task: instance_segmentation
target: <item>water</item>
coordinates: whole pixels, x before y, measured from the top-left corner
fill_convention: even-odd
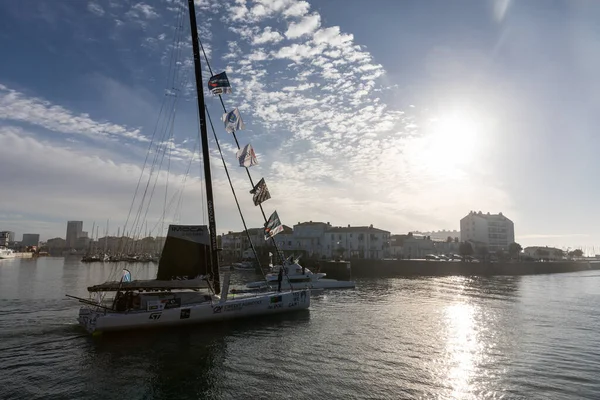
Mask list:
[[[115,267],[109,264],[80,264],[77,259],[41,258],[37,260],[0,260],[0,399],[227,399],[231,398],[334,399],[600,399],[600,273],[592,271],[572,274],[483,278],[450,277],[358,280],[356,290],[326,292],[313,298],[310,312],[176,329],[123,333],[90,338],[74,322],[80,304],[64,298],[65,293],[86,297],[86,286],[103,281]],[[155,265],[129,265],[134,278],[153,277]],[[241,273],[236,276],[238,282],[253,280],[254,275]]]

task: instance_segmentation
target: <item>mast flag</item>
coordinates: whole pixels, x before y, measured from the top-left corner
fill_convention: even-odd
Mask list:
[[[238,108],[234,108],[233,110],[227,113],[223,114],[222,119],[225,125],[225,128],[228,133],[232,133],[240,130],[245,129],[245,125],[242,119]]]
[[[283,227],[278,216],[277,211],[275,211],[269,218],[265,226],[264,233],[265,231],[265,240],[268,240],[273,237],[280,232],[283,231]]]
[[[239,161],[240,167],[250,167],[258,164],[257,158],[255,153],[251,145],[252,144],[248,144],[242,149],[237,151],[236,155]]]
[[[208,84],[208,88],[213,95],[232,93],[231,86],[227,77],[226,72],[221,73],[210,77]]]
[[[266,184],[263,177],[250,192],[253,196],[253,201],[255,206],[259,205],[265,201],[271,198],[271,197]]]

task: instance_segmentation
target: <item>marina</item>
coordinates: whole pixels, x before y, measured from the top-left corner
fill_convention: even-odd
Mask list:
[[[424,277],[356,278],[356,289],[324,291],[311,297],[310,309],[293,313],[163,329],[125,332],[92,337],[83,333],[75,318],[80,306],[64,297],[66,287],[77,297],[87,297],[86,287],[94,285],[113,270],[109,264],[82,264],[77,257],[59,258],[45,257],[34,259],[16,259],[0,262],[0,352],[0,397],[10,399],[52,398],[105,399],[140,398],[169,399],[230,398],[241,392],[249,398],[265,398],[265,386],[269,387],[268,395],[285,398],[292,392],[300,398],[461,398],[594,399],[599,395],[600,341],[594,333],[600,328],[594,299],[600,296],[600,277],[597,271],[544,275],[492,277]],[[136,279],[152,279],[158,271],[155,264],[127,264]],[[246,282],[261,276],[234,272],[231,276],[231,288],[243,288]]]

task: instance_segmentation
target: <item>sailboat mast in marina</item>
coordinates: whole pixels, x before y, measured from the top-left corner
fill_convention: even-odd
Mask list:
[[[80,308],[78,322],[90,333],[189,324],[287,312],[306,309],[310,306],[310,289],[238,294],[233,298],[228,298],[229,275],[225,273],[222,288],[220,283],[216,233],[215,204],[213,194],[204,99],[194,0],[188,0],[188,6],[192,39],[203,162],[204,166],[204,181],[207,197],[208,225],[170,225],[160,260],[156,280],[133,280],[129,271],[125,270],[120,279],[89,287],[90,299],[69,296],[85,304]],[[106,293],[114,293],[114,298],[107,299]]]

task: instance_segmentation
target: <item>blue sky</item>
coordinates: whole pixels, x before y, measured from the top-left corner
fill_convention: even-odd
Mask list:
[[[227,108],[239,107],[248,129],[238,133],[241,144],[253,143],[261,164],[250,169],[255,180],[265,177],[273,198],[264,204],[267,213],[277,209],[285,225],[307,220],[328,221],[335,225],[373,225],[397,233],[458,228],[460,219],[471,210],[502,212],[515,222],[517,241],[525,245],[600,246],[597,172],[600,87],[596,75],[600,68],[600,3],[585,1],[394,1],[197,0],[199,31],[215,72],[227,71],[235,93],[225,98]],[[153,132],[169,143],[170,165],[166,160],[159,174],[147,220],[150,228],[161,218],[165,202],[183,192],[181,208],[167,207],[166,221],[203,222],[199,163],[194,161],[183,191],[183,178],[196,143],[197,129],[188,19],[184,14],[182,30],[177,29],[182,7],[177,0],[48,2],[0,2],[0,46],[4,54],[0,67],[0,165],[3,189],[0,198],[0,229],[41,233],[43,238],[65,235],[66,219],[85,220],[85,230],[110,218],[111,232],[125,222]],[[259,227],[261,215],[252,204],[244,171],[236,166],[234,142],[218,121],[222,113],[217,99],[207,94],[207,101],[249,225]],[[218,231],[238,230],[242,227],[212,141]],[[168,112],[176,109],[172,129]]]

